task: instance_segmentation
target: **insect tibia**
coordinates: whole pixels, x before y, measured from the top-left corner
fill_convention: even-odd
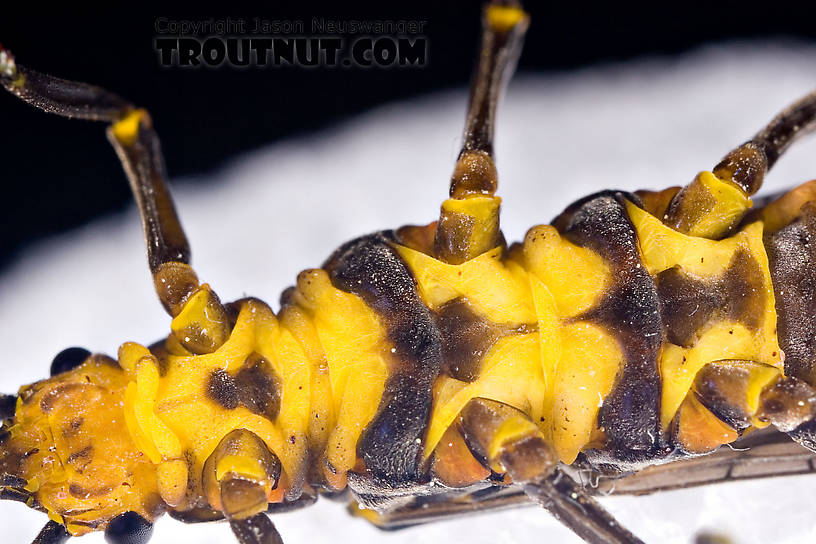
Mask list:
[[[497,106],[506,85],[515,68],[530,18],[517,3],[494,2],[486,6],[483,17],[483,25],[480,56],[471,86],[470,100],[464,133],[463,150],[474,151],[484,151],[492,156],[496,113]]]
[[[111,133],[118,143],[125,146],[133,146],[139,136],[140,124],[144,123],[146,127],[152,127],[152,121],[146,110],[142,109],[134,109],[129,111],[123,112],[121,118],[113,123],[110,127]]]
[[[18,64],[9,51],[0,49],[0,83],[10,92],[27,103],[44,111],[71,118],[112,122],[117,120],[127,111],[134,108],[128,102],[117,95],[96,86],[80,82],[71,81],[40,73]]]
[[[522,3],[517,0],[494,0],[487,5],[486,14],[487,22],[493,31],[500,32],[506,32],[513,29],[517,25],[521,23],[528,24],[528,17],[522,7]]]

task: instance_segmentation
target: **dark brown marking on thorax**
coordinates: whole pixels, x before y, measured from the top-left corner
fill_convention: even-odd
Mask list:
[[[709,284],[689,275],[677,265],[658,274],[656,280],[658,295],[661,302],[661,316],[666,329],[668,341],[679,346],[690,347],[696,342],[698,332],[710,319],[713,313],[724,304],[721,292]]]
[[[638,203],[636,196],[612,192],[604,192],[582,199],[570,207],[553,222],[566,238],[577,245],[588,248],[600,255],[612,270],[613,283],[600,303],[574,320],[596,323],[615,335],[624,354],[624,363],[614,386],[599,411],[598,422],[609,440],[603,456],[609,456],[623,463],[636,463],[665,453],[665,442],[660,421],[660,399],[661,385],[658,370],[658,357],[663,338],[663,333],[657,289],[641,260],[636,232],[627,215],[624,204],[626,198]]]
[[[223,369],[217,369],[211,373],[206,387],[206,391],[209,398],[227,410],[231,410],[239,407],[238,391],[237,386],[233,377]]]
[[[408,487],[425,479],[420,470],[424,435],[430,418],[432,401],[432,384],[443,368],[442,338],[432,314],[419,297],[413,276],[406,265],[390,244],[393,236],[390,232],[369,235],[350,242],[338,249],[324,265],[335,287],[360,296],[381,318],[394,349],[393,363],[377,413],[361,435],[356,448],[374,482],[349,482],[360,487],[373,484],[377,488]]]
[[[498,339],[511,334],[528,334],[538,330],[537,324],[523,324],[519,325],[497,324],[475,313],[471,308],[466,299],[460,297],[445,304],[436,312],[436,323],[442,339],[443,372],[458,380],[472,382],[478,378],[484,355],[495,343]]]
[[[236,373],[235,378],[239,402],[252,412],[263,416],[272,421],[276,419],[280,410],[281,383],[269,361],[259,354],[254,353],[249,356],[241,369]]]
[[[230,410],[243,406],[252,412],[265,417],[271,421],[275,421],[280,409],[281,382],[268,360],[256,353],[251,353],[243,364],[233,375],[222,369],[215,370],[211,373],[206,386],[206,392],[208,397],[225,409]]]
[[[726,271],[717,278],[701,279],[687,273],[678,266],[662,271],[656,278],[663,322],[666,328],[667,338],[671,343],[688,348],[694,345],[705,325],[718,316],[741,323],[752,332],[757,331],[762,322],[766,300],[764,276],[760,264],[744,249],[739,249],[735,253]]]
[[[744,249],[740,249],[735,254],[720,284],[727,304],[726,314],[732,319],[742,323],[751,331],[757,331],[762,322],[765,303],[764,276],[760,264]]]

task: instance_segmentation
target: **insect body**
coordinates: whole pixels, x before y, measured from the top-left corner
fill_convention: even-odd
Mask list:
[[[464,146],[438,223],[367,236],[343,246],[321,268],[302,273],[277,314],[253,298],[226,305],[191,271],[187,246],[165,188],[157,141],[146,113],[101,90],[36,74],[4,59],[4,87],[45,110],[111,121],[110,137],[126,167],[144,219],[150,264],[159,297],[172,316],[171,335],[157,346],[123,345],[116,360],[100,356],[59,359],[54,378],[22,388],[18,398],[7,398],[8,433],[2,445],[3,494],[46,510],[52,519],[39,541],[52,542],[100,528],[115,542],[147,533],[150,522],[164,510],[190,522],[227,517],[241,542],[274,541],[276,534],[264,511],[310,503],[318,491],[339,492],[348,487],[375,523],[396,527],[530,495],[589,541],[637,541],[604,512],[571,476],[570,465],[610,479],[652,465],[676,466],[675,461],[711,451],[768,422],[809,446],[814,394],[809,385],[809,331],[791,310],[810,312],[801,290],[808,286],[808,184],[746,218],[752,194],[776,156],[813,119],[813,97],[803,100],[685,189],[635,195],[605,192],[571,206],[549,226],[534,227],[522,244],[506,247],[498,229],[498,202],[492,154],[492,127],[500,80],[511,65],[527,20],[519,9],[493,6],[487,10],[483,54],[472,95]],[[614,484],[622,491],[672,487],[648,469]]]

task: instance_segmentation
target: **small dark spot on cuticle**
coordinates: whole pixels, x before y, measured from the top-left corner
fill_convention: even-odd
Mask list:
[[[67,425],[64,426],[63,431],[63,436],[67,438],[75,434],[80,428],[84,422],[84,418],[79,417],[69,421]]]
[[[28,458],[28,457],[36,454],[40,452],[39,448],[32,448],[34,449],[28,451],[21,456],[21,460],[24,459]]]

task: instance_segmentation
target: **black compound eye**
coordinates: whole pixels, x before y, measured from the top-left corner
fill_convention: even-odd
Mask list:
[[[146,544],[151,538],[153,529],[153,525],[139,514],[133,511],[129,511],[117,516],[110,521],[105,531],[105,539],[110,544]]]
[[[56,355],[51,364],[50,371],[50,375],[53,376],[74,369],[87,359],[92,353],[86,349],[78,347],[70,347],[62,351]]]

